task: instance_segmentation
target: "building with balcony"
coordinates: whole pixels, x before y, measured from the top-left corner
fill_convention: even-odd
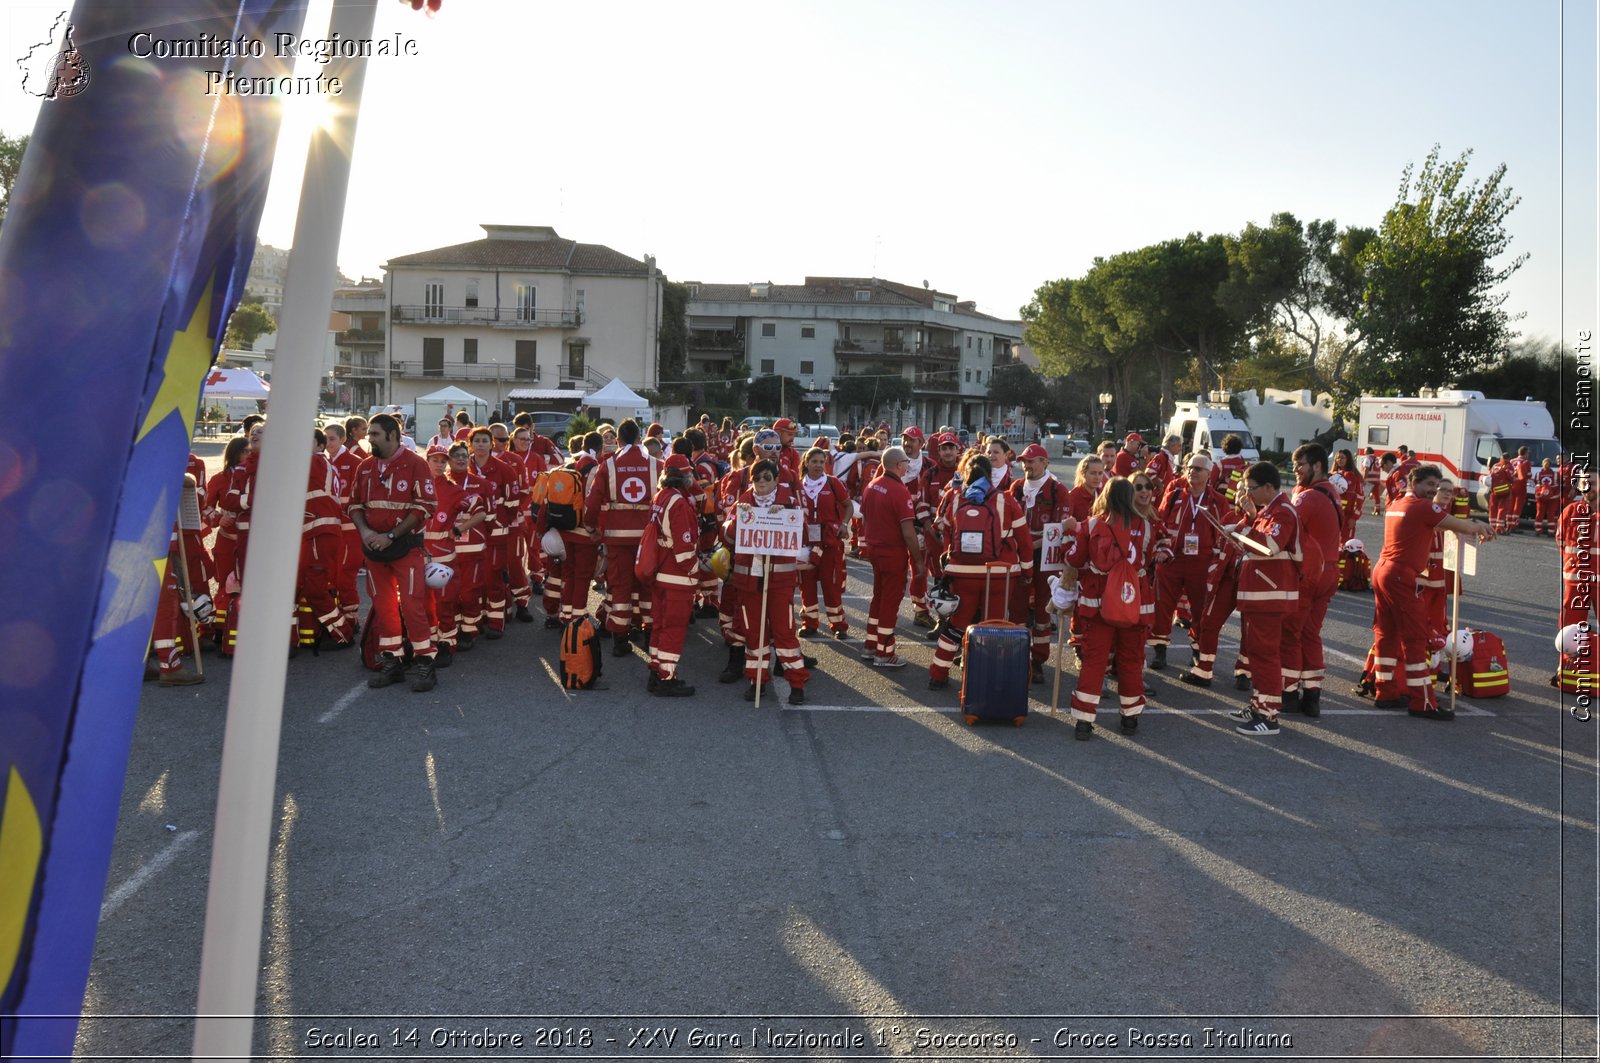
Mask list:
[[[451,383],[493,402],[495,408],[572,409],[589,393],[616,377],[634,389],[656,387],[662,280],[651,255],[638,261],[604,246],[565,239],[547,226],[484,225],[485,239],[396,257],[386,264],[388,402],[406,403]]]
[[[336,328],[333,335],[336,357],[330,372],[324,380],[323,403],[326,408],[364,413],[374,406],[384,403],[385,385],[388,373],[386,353],[387,343],[385,323],[388,318],[384,282],[364,278],[359,284],[335,290],[332,303]]]
[[[746,364],[756,376],[778,374],[799,381],[804,395],[801,418],[856,425],[871,417],[896,424],[982,426],[1001,423],[1005,413],[986,398],[995,367],[1012,362],[1021,348],[1022,323],[991,317],[949,293],[873,278],[807,277],[801,285],[779,285],[766,282],[739,285],[690,282],[688,364],[691,372],[718,374]],[[860,396],[866,382],[901,378],[910,384],[910,399],[904,402],[835,404],[831,397],[851,377],[849,394]],[[814,417],[818,405],[826,412]]]

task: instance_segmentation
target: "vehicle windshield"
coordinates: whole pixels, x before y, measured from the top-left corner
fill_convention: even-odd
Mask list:
[[[1210,434],[1214,451],[1220,452],[1223,441],[1228,435],[1236,435],[1241,439],[1243,449],[1256,449],[1257,445],[1251,433],[1247,431],[1233,430],[1212,430]]]
[[[1525,439],[1505,437],[1498,440],[1503,453],[1514,457],[1522,446],[1529,447],[1529,459],[1534,467],[1538,467],[1544,458],[1549,458],[1554,466],[1557,457],[1561,452],[1561,443],[1553,439]]]

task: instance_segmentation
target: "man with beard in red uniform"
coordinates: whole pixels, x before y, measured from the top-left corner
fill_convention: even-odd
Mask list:
[[[1032,545],[1031,567],[1022,566],[1028,584],[1026,602],[1031,614],[1031,681],[1038,684],[1044,680],[1044,664],[1048,659],[1054,633],[1049,607],[1051,595],[1048,579],[1064,570],[1065,530],[1060,528],[1060,539],[1054,539],[1054,529],[1049,538],[1054,540],[1047,550],[1047,528],[1057,529],[1070,519],[1069,489],[1049,471],[1049,452],[1039,443],[1028,444],[1020,456],[1025,472],[1024,478],[1014,481],[1010,493],[1024,511]]]
[[[637,629],[637,638],[645,639],[650,618],[649,592],[637,587],[634,572],[641,538],[651,512],[652,486],[659,481],[661,462],[650,456],[640,444],[640,428],[636,419],[626,419],[617,427],[618,449],[602,460],[590,482],[584,508],[584,523],[600,533],[606,552],[606,578],[608,601],[606,624],[614,639],[613,656],[628,656],[630,626]]]
[[[1158,512],[1162,523],[1171,533],[1173,557],[1156,567],[1156,594],[1150,641],[1153,647],[1151,670],[1162,671],[1167,665],[1167,652],[1179,600],[1187,598],[1193,616],[1202,616],[1206,610],[1208,574],[1219,558],[1217,529],[1204,515],[1208,512],[1225,526],[1237,519],[1220,492],[1210,485],[1213,463],[1205,453],[1196,452],[1187,459],[1184,478],[1174,481],[1164,495]],[[1191,655],[1197,658],[1199,653],[1195,632],[1191,629]]]
[[[380,414],[372,419],[368,435],[374,458],[359,467],[352,493],[351,514],[366,549],[375,632],[382,657],[378,674],[368,680],[369,687],[380,688],[405,680],[405,667],[402,657],[402,623],[417,668],[410,687],[415,693],[431,690],[436,682],[436,652],[428,616],[421,531],[432,516],[435,505],[431,470],[424,459],[401,445],[401,426],[392,415]],[[373,555],[395,555],[383,561]]]
[[[650,630],[649,657],[650,677],[646,688],[660,697],[689,697],[696,691],[676,676],[700,578],[699,543],[699,514],[690,498],[694,487],[694,468],[686,455],[674,454],[665,460],[662,485],[652,502],[651,515],[655,522],[658,562],[652,586],[652,622]]]
[[[862,503],[865,555],[873,570],[873,589],[869,605],[865,649],[860,657],[880,668],[900,668],[906,663],[895,653],[895,633],[900,605],[905,596],[908,565],[913,572],[922,571],[924,563],[915,528],[915,504],[902,478],[908,474],[910,462],[900,447],[890,447],[883,452],[880,471],[864,491]]]
[[[1326,451],[1320,444],[1310,443],[1297,448],[1292,455],[1297,485],[1291,503],[1300,521],[1301,561],[1298,608],[1286,614],[1282,645],[1282,710],[1298,710],[1310,717],[1318,717],[1325,670],[1322,630],[1328,607],[1338,588],[1338,555],[1345,535],[1339,495],[1329,480]],[[1311,572],[1312,542],[1320,562],[1320,571]]]
[[[1385,516],[1385,545],[1373,571],[1375,664],[1377,677],[1376,708],[1405,708],[1416,718],[1453,720],[1454,712],[1437,705],[1429,661],[1427,608],[1420,590],[1436,528],[1476,536],[1481,543],[1495,537],[1490,525],[1449,515],[1434,501],[1443,475],[1436,465],[1416,465],[1409,474],[1410,493],[1388,505]]]

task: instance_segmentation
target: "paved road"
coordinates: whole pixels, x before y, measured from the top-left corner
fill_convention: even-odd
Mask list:
[[[645,697],[643,658],[606,662],[609,691],[567,695],[553,682],[555,634],[527,624],[461,658],[431,694],[370,690],[349,654],[290,661],[255,1051],[277,1057],[599,1057],[1206,1058],[1540,1057],[1595,1052],[1596,728],[1564,713],[1547,683],[1558,576],[1553,543],[1521,536],[1486,546],[1464,607],[1468,622],[1500,632],[1511,650],[1513,696],[1468,705],[1453,724],[1413,721],[1347,695],[1369,640],[1370,599],[1341,593],[1329,613],[1330,693],[1320,720],[1288,719],[1278,740],[1243,739],[1224,716],[1244,695],[1191,690],[1166,680],[1135,739],[1104,727],[1090,744],[1072,742],[1070,725],[1039,711],[1023,729],[963,727],[955,693],[924,689],[931,646],[903,619],[901,645],[916,667],[885,675],[856,661],[853,644],[824,643],[806,710],[751,707],[713,677],[723,662],[709,621],[691,631],[685,663],[699,696],[678,702]],[[94,1017],[193,1012],[228,664],[210,659],[215,680],[201,688],[144,691],[87,1007]],[[106,1017],[85,1022],[79,1052],[121,1058],[188,1052],[190,1020]],[[867,590],[854,564],[847,607],[858,632]]]

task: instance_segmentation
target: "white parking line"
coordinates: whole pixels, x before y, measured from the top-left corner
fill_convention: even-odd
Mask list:
[[[345,694],[338,699],[328,711],[318,718],[318,724],[328,724],[338,717],[343,711],[368,689],[364,681],[352,688]]]
[[[99,917],[102,922],[130,898],[156,874],[167,866],[201,834],[198,830],[190,830],[177,835],[156,857],[144,865],[105,899]]]

